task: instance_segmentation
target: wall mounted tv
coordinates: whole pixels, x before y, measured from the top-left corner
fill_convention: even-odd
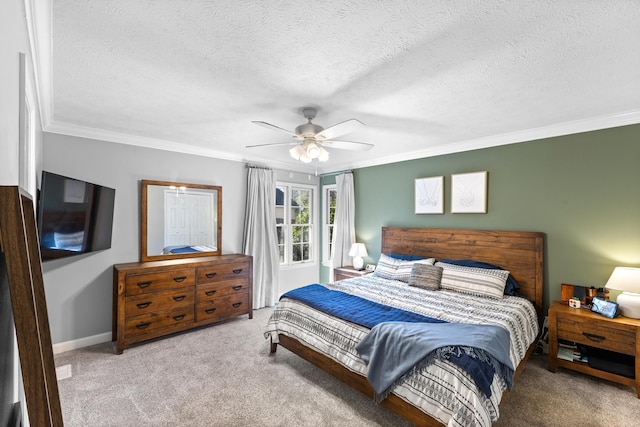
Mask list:
[[[107,249],[111,247],[115,189],[93,184],[88,182],[43,171],[38,207],[38,226],[41,255],[43,260],[49,260]]]

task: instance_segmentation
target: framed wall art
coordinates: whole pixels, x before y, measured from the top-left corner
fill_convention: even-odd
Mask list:
[[[437,177],[421,178],[415,179],[415,214],[444,214],[444,178],[442,175]]]
[[[451,213],[487,213],[487,171],[481,171],[479,172],[457,174],[452,174],[451,188]]]

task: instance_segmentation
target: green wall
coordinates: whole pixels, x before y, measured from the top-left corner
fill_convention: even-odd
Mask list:
[[[545,305],[560,296],[560,283],[569,283],[590,286],[604,286],[615,265],[640,266],[640,125],[628,126],[396,163],[354,170],[356,201],[356,228],[357,240],[366,244],[369,254],[365,262],[374,264],[380,255],[381,226],[489,229],[545,232]],[[450,209],[450,194],[451,174],[488,170],[488,214],[451,214]],[[414,179],[441,175],[445,176],[445,215],[414,215]],[[321,179],[321,185],[335,183],[335,176]],[[322,268],[321,281],[328,280],[328,268]]]

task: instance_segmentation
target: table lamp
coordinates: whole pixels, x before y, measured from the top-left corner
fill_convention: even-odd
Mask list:
[[[353,243],[351,247],[348,255],[353,257],[353,265],[354,269],[359,270],[363,270],[364,262],[363,257],[368,256],[368,254],[365,245],[362,243]]]
[[[607,282],[605,288],[623,291],[617,298],[617,302],[623,316],[635,319],[640,319],[640,268],[622,267],[616,267]]]

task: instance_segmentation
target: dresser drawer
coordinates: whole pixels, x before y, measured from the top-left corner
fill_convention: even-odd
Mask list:
[[[229,280],[217,283],[210,283],[203,285],[198,285],[196,291],[197,301],[201,302],[205,300],[227,296],[243,294],[244,293],[248,293],[249,289],[249,281],[246,279],[238,279],[236,280]]]
[[[171,289],[164,291],[143,293],[125,297],[125,317],[134,316],[152,312],[166,310],[184,306],[193,306],[194,302],[194,287],[188,287],[186,288]]]
[[[623,329],[618,329],[609,324],[605,327],[597,324],[589,323],[562,317],[558,319],[557,324],[558,338],[579,343],[617,352],[631,355],[635,355],[635,331]]]
[[[244,294],[219,298],[208,300],[204,302],[198,302],[196,310],[196,321],[200,322],[204,320],[215,319],[221,317],[225,317],[238,314],[247,313],[249,309],[248,293],[244,293]]]
[[[220,263],[219,265],[215,265],[204,267],[197,267],[197,283],[200,284],[211,283],[215,282],[249,277],[249,262],[239,262],[237,263]]]
[[[189,268],[190,269],[169,270],[161,272],[138,274],[127,274],[125,281],[125,291],[127,296],[148,292],[158,291],[169,288],[192,286],[195,284],[195,269]]]
[[[194,320],[194,310],[193,306],[187,306],[174,309],[144,314],[137,316],[127,317],[125,320],[125,329],[128,337],[134,337],[151,334],[156,331],[161,330],[165,330],[170,331],[171,328],[179,329],[188,324],[192,324]]]

